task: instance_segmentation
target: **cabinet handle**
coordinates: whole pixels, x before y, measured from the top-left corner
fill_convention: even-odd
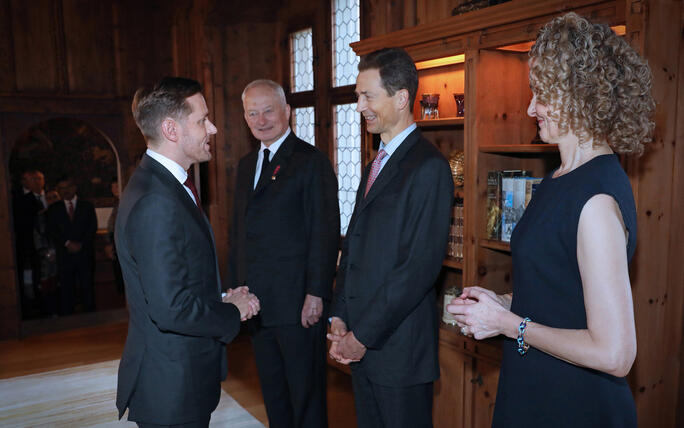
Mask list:
[[[472,384],[477,384],[480,386],[484,385],[483,384],[483,380],[481,374],[478,373],[477,377],[469,379]]]

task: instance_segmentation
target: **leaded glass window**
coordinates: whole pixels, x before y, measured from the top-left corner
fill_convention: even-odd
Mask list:
[[[314,107],[303,107],[301,108],[294,108],[293,123],[293,131],[298,137],[310,144],[315,146],[315,114]]]
[[[291,71],[292,80],[291,84],[293,93],[314,90],[313,57],[312,28],[304,29],[290,34],[291,53]]]
[[[360,40],[360,11],[359,0],[333,0],[332,8],[333,14],[332,20],[333,26],[333,86],[335,87],[355,84],[357,73],[359,58],[352,49],[349,44]]]
[[[334,111],[336,156],[338,176],[338,194],[341,218],[340,217],[341,234],[345,235],[353,212],[357,190],[361,179],[361,139],[360,116],[356,109],[356,103],[335,105]]]

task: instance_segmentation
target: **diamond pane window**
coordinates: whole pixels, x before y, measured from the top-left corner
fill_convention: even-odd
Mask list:
[[[336,105],[334,111],[336,154],[338,177],[338,199],[339,197],[341,234],[345,235],[353,212],[357,190],[361,179],[361,143],[360,116],[356,109],[356,103],[350,104]]]
[[[292,127],[295,134],[300,138],[310,144],[315,146],[315,131],[314,126],[315,116],[314,107],[305,107],[301,108],[295,108],[294,111]]]
[[[291,60],[292,92],[298,92],[314,90],[313,61],[312,28],[309,28],[304,30],[296,32],[290,34]]]
[[[336,87],[354,84],[356,80],[357,68],[359,62],[359,58],[350,47],[349,44],[360,40],[360,0],[332,0],[333,43],[333,86]]]

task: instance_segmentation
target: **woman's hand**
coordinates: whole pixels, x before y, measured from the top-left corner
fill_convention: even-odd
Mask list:
[[[516,317],[509,311],[510,305],[510,300],[506,295],[500,296],[489,290],[479,287],[467,287],[459,297],[452,300],[447,307],[447,311],[454,315],[454,317],[464,334],[472,335],[478,340],[498,335],[504,333],[504,325],[509,324],[515,325],[515,321],[506,324],[506,320],[511,317]]]

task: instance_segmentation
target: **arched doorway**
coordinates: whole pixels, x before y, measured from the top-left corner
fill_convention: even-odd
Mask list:
[[[94,310],[111,309],[126,306],[122,288],[118,287],[112,261],[107,257],[109,241],[107,229],[110,214],[118,202],[112,188],[112,183],[119,184],[121,168],[116,148],[105,134],[89,123],[75,118],[58,117],[42,121],[30,127],[16,138],[9,159],[9,171],[12,182],[15,236],[17,249],[23,244],[25,249],[33,245],[30,264],[23,260],[26,250],[17,251],[18,281],[23,320],[68,314],[72,311],[65,311],[60,293],[64,291],[63,284],[56,272],[57,259],[45,255],[46,241],[51,237],[46,226],[49,209],[40,210],[45,219],[37,218],[33,223],[33,241],[26,245],[27,233],[18,233],[17,224],[27,219],[18,209],[20,198],[25,191],[22,187],[22,175],[43,173],[47,197],[67,177],[76,185],[78,201],[90,201],[94,207],[97,230],[92,243],[93,252],[92,299],[88,299],[83,289],[76,288],[73,299],[73,313],[83,312],[93,307],[85,302],[94,300]]]

